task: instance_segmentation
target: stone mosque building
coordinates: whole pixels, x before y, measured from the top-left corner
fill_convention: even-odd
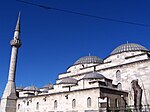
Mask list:
[[[150,105],[150,53],[148,49],[141,45],[134,43],[129,43],[121,45],[116,48],[104,59],[102,59],[96,56],[84,56],[79,59],[70,66],[68,68],[66,72],[59,74],[57,81],[56,79],[56,84],[49,83],[42,87],[38,88],[34,86],[22,87],[16,87],[15,82],[15,76],[17,57],[18,50],[21,45],[20,36],[20,17],[19,15],[16,27],[13,40],[11,41],[12,51],[10,62],[10,67],[8,81],[1,100],[1,104],[2,112],[106,112],[109,107],[123,107],[129,105],[133,105],[134,99],[134,93],[131,87],[132,80],[137,80],[139,85],[143,89],[142,100],[142,105]]]

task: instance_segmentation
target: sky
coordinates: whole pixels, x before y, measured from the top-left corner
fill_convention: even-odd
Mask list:
[[[103,59],[109,55],[115,48],[122,44],[129,43],[136,43],[142,45],[148,49],[150,49],[150,26],[141,26],[137,25],[111,21],[70,13],[65,12],[57,10],[49,9],[49,10],[39,7],[27,4],[13,0],[1,0],[0,7],[0,97],[2,94],[4,89],[7,82],[9,66],[11,51],[10,40],[13,39],[13,35],[15,28],[19,11],[21,12],[21,32],[20,37],[23,45],[19,48],[17,64],[16,79],[16,85],[19,86],[24,86],[24,87],[32,85],[36,86],[40,88],[45,85],[49,83],[55,83],[59,73],[65,72],[69,66],[73,65],[80,57],[91,55],[97,56]],[[123,21],[139,23],[150,25],[150,0],[25,0],[26,2],[30,2],[60,9],[72,11],[91,15],[120,20]]]

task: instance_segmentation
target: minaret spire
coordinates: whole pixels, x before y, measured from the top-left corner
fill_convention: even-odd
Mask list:
[[[15,30],[14,35],[14,40],[20,40],[20,11],[18,17],[18,18]]]
[[[18,17],[18,18],[16,26],[15,31],[19,31],[20,33],[20,11]]]
[[[3,95],[1,99],[1,106],[2,112],[16,112],[16,99],[17,101],[16,90],[15,80],[16,70],[17,60],[18,50],[21,45],[20,34],[20,12],[19,14],[15,30],[13,39],[10,42],[10,44],[12,48],[10,63],[10,65],[8,79]]]

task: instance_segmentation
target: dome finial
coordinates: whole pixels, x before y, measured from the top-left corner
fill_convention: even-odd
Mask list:
[[[90,56],[91,56],[90,52],[89,55]]]

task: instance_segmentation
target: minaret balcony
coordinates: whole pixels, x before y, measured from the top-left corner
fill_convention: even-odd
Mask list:
[[[21,46],[21,41],[19,40],[14,40],[14,39],[10,41],[10,45],[13,46],[14,46],[18,48]]]

